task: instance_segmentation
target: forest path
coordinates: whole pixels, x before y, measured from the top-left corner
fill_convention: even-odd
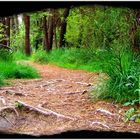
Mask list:
[[[101,131],[99,130],[111,131],[109,130],[116,131],[127,131],[132,132],[130,131],[140,132],[140,126],[137,124],[132,122],[130,123],[124,123],[123,117],[124,111],[128,108],[123,108],[118,105],[114,105],[111,103],[103,101],[93,102],[90,97],[89,93],[91,89],[95,87],[100,77],[105,76],[102,74],[89,72],[81,70],[71,70],[63,68],[49,64],[43,65],[34,63],[29,61],[25,61],[24,64],[30,65],[34,67],[40,72],[41,78],[37,79],[27,80],[23,79],[17,80],[10,80],[11,84],[0,89],[0,92],[7,102],[13,104],[18,100],[35,107],[37,107],[40,105],[44,108],[52,111],[56,113],[47,116],[37,113],[33,111],[22,109],[24,110],[18,110],[20,115],[16,121],[15,127],[9,128],[8,131],[12,132],[36,135],[49,135],[66,131],[71,130],[96,130]],[[27,96],[23,96],[16,94],[4,94],[9,92],[25,94]],[[61,116],[64,115],[64,117]]]

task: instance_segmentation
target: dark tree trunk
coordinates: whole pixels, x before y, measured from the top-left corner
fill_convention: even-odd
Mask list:
[[[12,33],[14,36],[15,32],[15,19],[13,15],[11,18],[11,25]]]
[[[56,27],[54,27],[54,48],[57,48],[57,40],[56,31]]]
[[[64,36],[66,32],[66,28],[67,24],[66,20],[69,14],[70,8],[69,6],[69,8],[65,8],[64,13],[64,19],[61,24],[60,38],[59,44],[59,48],[61,48],[65,46],[65,41]]]
[[[30,55],[31,54],[30,43],[30,17],[28,15],[24,14],[24,18],[25,28],[25,51],[26,55]]]
[[[49,23],[48,30],[48,39],[49,47],[49,51],[52,50],[53,38],[53,13],[54,9],[50,9],[50,14],[51,14],[48,19],[49,20],[48,23],[49,21],[48,25]]]
[[[7,42],[7,47],[10,47],[10,17],[7,17],[6,20],[6,30]]]
[[[1,20],[3,30],[2,34],[5,36],[3,38],[2,36],[1,47],[7,47],[6,33],[6,22],[5,17],[2,17]]]
[[[132,30],[132,31],[134,35],[133,42],[133,46],[132,51],[135,52],[139,51],[140,49],[140,43],[138,37],[134,34],[138,31],[137,30],[140,26],[140,10],[139,9],[135,9],[134,12],[136,21],[135,19],[135,23],[134,26]]]
[[[20,31],[19,30],[19,26],[18,15],[15,16],[16,22],[16,32]]]
[[[48,30],[47,26],[47,22],[46,17],[45,15],[43,19],[44,25],[44,38],[45,44],[46,48],[45,46],[47,52],[49,52],[49,46],[48,39],[48,35],[47,28]]]

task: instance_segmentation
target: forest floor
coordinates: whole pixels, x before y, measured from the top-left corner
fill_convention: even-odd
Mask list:
[[[7,86],[0,87],[0,94],[1,108],[8,106],[13,106],[17,101],[25,106],[25,108],[17,109],[19,117],[15,115],[15,110],[9,109],[2,111],[1,109],[0,119],[0,130],[4,130],[7,132],[14,132],[23,134],[40,135],[50,135],[63,132],[70,130],[85,130],[106,131],[129,132],[140,133],[140,124],[133,122],[124,122],[124,114],[128,107],[123,107],[118,104],[113,104],[110,102],[102,101],[98,101],[94,102],[90,97],[90,91],[96,86],[99,81],[99,79],[106,75],[99,73],[94,73],[81,70],[71,70],[63,68],[58,67],[50,64],[43,65],[34,63],[29,61],[25,62],[26,64],[31,65],[37,69],[41,75],[40,79],[25,80],[27,79],[9,80],[7,81],[11,83]]]

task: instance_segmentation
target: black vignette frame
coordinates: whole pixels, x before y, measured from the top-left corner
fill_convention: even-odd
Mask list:
[[[25,12],[32,12],[42,10],[46,8],[51,8],[49,7],[56,8],[61,8],[69,6],[76,6],[89,5],[93,5],[97,4],[100,5],[104,5],[118,7],[127,7],[135,9],[139,9],[140,7],[140,2],[136,1],[128,1],[130,2],[123,1],[119,2],[115,1],[100,1],[96,2],[86,1],[87,2],[80,1],[82,2],[76,1],[70,1],[66,2],[62,1],[27,1],[29,2],[21,1],[0,1],[0,17],[9,16],[16,14],[19,14]],[[84,130],[80,130],[82,131],[70,131],[59,134],[54,135],[50,136],[45,136],[37,137],[25,135],[15,134],[9,134],[1,132],[0,133],[0,137],[3,138],[140,138],[140,134],[116,132],[99,132]]]

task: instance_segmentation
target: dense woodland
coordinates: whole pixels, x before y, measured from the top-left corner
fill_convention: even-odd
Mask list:
[[[23,60],[29,60],[41,63],[51,63],[63,67],[73,69],[80,69],[95,72],[104,73],[108,76],[100,81],[99,86],[92,91],[92,99],[108,100],[117,103],[122,103],[126,106],[131,105],[130,110],[126,113],[127,119],[136,119],[140,114],[133,116],[134,112],[140,111],[135,109],[134,104],[140,104],[140,9],[132,9],[121,7],[114,7],[93,5],[91,6],[68,7],[61,9],[56,9],[50,8],[40,11],[32,13],[25,13],[8,17],[4,17],[0,18],[0,58],[0,80],[1,86],[5,84],[4,79],[15,78],[37,78],[39,75],[36,70],[29,66],[22,65],[16,62]]]

